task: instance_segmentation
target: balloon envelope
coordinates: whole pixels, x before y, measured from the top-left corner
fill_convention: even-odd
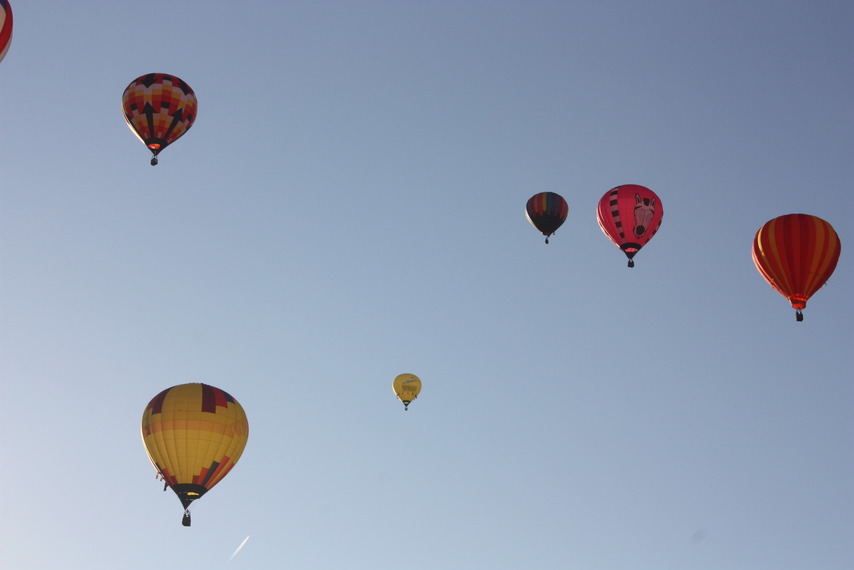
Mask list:
[[[13,17],[11,8],[7,0],[0,0],[0,62],[5,56],[11,43],[13,24]]]
[[[529,222],[546,237],[546,243],[548,243],[548,237],[554,233],[563,224],[567,217],[568,213],[568,205],[564,198],[557,193],[549,192],[543,192],[534,195],[528,201],[526,205],[526,216]]]
[[[597,210],[597,220],[604,234],[627,255],[629,262],[629,268],[633,266],[633,257],[658,232],[663,216],[663,206],[659,197],[651,190],[643,186],[630,184],[616,187],[609,191],[600,199]]]
[[[823,219],[808,214],[789,214],[772,219],[763,225],[756,234],[753,241],[752,258],[760,273],[771,286],[790,301],[799,321],[803,319],[800,310],[805,308],[808,300],[820,287],[824,285],[835,269],[841,252],[841,243],[832,226]]]
[[[406,411],[411,401],[417,398],[421,390],[422,384],[418,376],[411,374],[400,374],[393,380],[393,390],[395,394],[403,403]]]
[[[137,136],[152,152],[152,165],[157,164],[157,155],[165,148],[177,140],[191,128],[196,118],[197,108],[197,100],[194,92],[185,82],[174,76],[161,73],[153,73],[138,77],[128,85],[123,94],[122,101],[123,111],[127,124]]]
[[[244,410],[234,398],[223,390],[201,383],[191,383],[172,387],[161,392],[150,401],[143,414],[141,430],[143,442],[151,462],[168,487],[175,492],[185,509],[184,524],[189,527],[189,504],[202,496],[224,478],[238,461],[246,445],[249,428]]]

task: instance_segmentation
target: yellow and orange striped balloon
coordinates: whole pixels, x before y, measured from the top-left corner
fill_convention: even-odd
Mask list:
[[[763,225],[755,235],[752,252],[753,260],[758,270],[769,284],[786,298],[796,310],[797,321],[802,321],[802,310],[811,296],[826,283],[836,267],[841,251],[841,243],[832,226],[823,219],[808,214],[789,214],[772,219]]]
[[[244,410],[234,398],[223,390],[205,384],[189,383],[166,389],[153,398],[144,411],[141,430],[143,442],[150,460],[166,485],[175,492],[185,509],[183,525],[190,526],[189,506],[219,482],[234,466],[242,454],[248,439],[249,426]]]

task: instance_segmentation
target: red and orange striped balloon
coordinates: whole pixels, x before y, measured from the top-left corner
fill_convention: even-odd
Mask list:
[[[801,311],[811,296],[826,283],[836,267],[841,251],[841,243],[831,224],[815,216],[804,214],[789,214],[772,219],[763,225],[756,234],[753,242],[752,255],[756,267],[768,283],[788,300],[796,311],[796,320],[801,321],[803,317]]]

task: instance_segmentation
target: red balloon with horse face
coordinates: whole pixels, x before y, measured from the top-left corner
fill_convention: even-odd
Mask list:
[[[597,220],[602,230],[609,239],[623,251],[628,258],[628,267],[634,267],[633,257],[653,237],[660,227],[663,216],[663,206],[659,197],[651,190],[643,186],[630,184],[616,187],[606,193],[599,201],[597,212]]]

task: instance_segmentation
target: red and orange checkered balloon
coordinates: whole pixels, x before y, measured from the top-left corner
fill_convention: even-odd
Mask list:
[[[194,123],[197,111],[197,100],[195,94],[186,82],[174,76],[160,73],[153,73],[139,77],[130,83],[123,93],[122,104],[125,117],[128,125],[137,136],[152,152],[151,164],[156,166],[158,153],[182,136]]]

